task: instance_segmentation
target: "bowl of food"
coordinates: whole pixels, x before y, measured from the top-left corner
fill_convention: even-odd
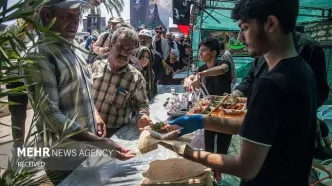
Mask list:
[[[183,128],[177,125],[170,125],[166,123],[162,122],[158,122],[154,124],[150,124],[149,128],[148,129],[150,133],[151,136],[155,138],[164,140],[167,139],[172,139],[176,138],[176,136]]]

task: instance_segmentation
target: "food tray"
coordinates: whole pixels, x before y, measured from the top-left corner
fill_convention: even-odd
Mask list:
[[[224,108],[226,103],[225,103],[228,96],[225,96],[223,100],[221,101],[220,106],[212,111],[209,115],[214,116],[216,116],[226,118],[241,117],[245,115],[246,111],[246,102],[245,104],[246,98],[238,98],[238,102],[232,107],[237,108],[239,109],[228,109],[230,108],[224,109],[223,106]]]
[[[173,131],[168,133],[162,134],[157,132],[153,130],[149,127],[148,126],[148,131],[149,131],[151,136],[158,139],[164,140],[168,139],[172,139],[176,137],[176,136],[183,128],[177,125],[171,125],[177,129]]]
[[[221,102],[223,100],[225,96],[211,95],[206,96],[204,99],[207,100],[209,100],[217,102]]]
[[[212,112],[211,112],[210,116],[225,118],[240,118],[245,116],[246,112],[247,111],[243,111],[241,114],[235,115],[226,114],[224,113],[224,109],[221,109],[220,107],[218,108]]]
[[[204,100],[199,100],[187,113],[186,115],[190,115],[199,114],[208,115],[214,110],[218,107],[220,106],[221,102],[218,102],[212,101],[215,102],[215,105],[208,106],[211,107],[211,111],[208,113],[194,113],[194,109],[196,109],[198,107],[209,107],[207,106],[201,106],[202,101],[203,102],[207,102],[210,100],[206,99],[202,99]]]

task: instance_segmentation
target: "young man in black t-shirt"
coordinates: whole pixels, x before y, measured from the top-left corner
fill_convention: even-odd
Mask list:
[[[240,153],[234,156],[215,154],[202,151],[196,151],[187,146],[184,151],[179,151],[184,157],[225,173],[232,174],[242,178],[241,185],[246,186],[256,185],[267,186],[294,185],[301,186],[308,185],[308,179],[312,161],[316,127],[316,109],[317,89],[314,75],[310,67],[298,54],[294,46],[292,33],[294,29],[299,9],[299,0],[239,0],[232,11],[232,18],[238,22],[240,29],[238,40],[244,43],[251,57],[264,56],[268,66],[268,71],[256,79],[248,95],[247,112],[242,124],[236,119],[216,125],[212,117],[206,120],[200,115],[182,117],[170,122],[184,127],[181,133],[187,133],[202,128],[215,131],[227,132],[231,134],[239,134],[241,138]]]
[[[218,61],[217,58],[220,52],[220,45],[218,40],[214,39],[204,39],[199,45],[199,54],[201,62],[202,61],[206,63],[200,66],[197,74],[193,76],[190,76],[184,80],[184,87],[188,88],[192,86],[195,88],[199,86],[199,79],[203,78],[202,80],[206,87],[209,94],[212,95],[222,95],[225,93],[230,93],[231,91],[232,76],[231,73],[231,63],[226,60]],[[215,138],[217,135],[217,141],[216,145],[217,149],[216,153],[222,154],[226,154],[231,142],[232,135],[206,130],[205,129],[204,134],[205,150],[209,152],[214,152],[215,146]],[[210,73],[209,70],[214,67],[219,67],[223,73],[216,76],[206,76]],[[215,175],[217,181],[219,180],[220,174],[217,171]]]

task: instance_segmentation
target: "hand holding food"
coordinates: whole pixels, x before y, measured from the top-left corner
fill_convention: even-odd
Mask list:
[[[165,134],[176,130],[178,129],[172,126],[173,125],[166,124],[162,122],[158,122],[155,124],[150,124],[150,126],[151,130],[152,130],[158,133],[163,134]]]
[[[202,129],[203,127],[203,119],[202,115],[198,114],[199,115],[183,116],[178,118],[174,120],[169,122],[170,125],[177,125],[183,127],[179,135],[181,136],[182,135],[186,134],[191,133],[199,129]]]
[[[148,115],[143,115],[137,122],[138,128],[145,128],[143,127],[148,126],[151,121]]]
[[[185,78],[184,81],[183,86],[186,91],[189,91],[191,88],[192,80],[189,78]]]
[[[195,88],[199,87],[200,81],[200,77],[199,73],[197,74],[196,74],[193,80],[191,85]]]

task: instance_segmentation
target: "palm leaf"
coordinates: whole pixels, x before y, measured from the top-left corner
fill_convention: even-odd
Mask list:
[[[0,124],[2,126],[11,127],[9,128],[19,129],[20,131],[20,128],[15,126],[10,125],[2,123],[1,121]]]
[[[28,77],[30,77],[30,75],[28,76],[29,75],[26,75],[22,76],[10,76],[4,77],[1,79],[0,80],[0,84],[6,84],[10,83],[17,82],[20,80],[24,79]],[[1,96],[1,92],[0,94]]]
[[[56,41],[70,45],[72,44],[58,34],[48,29],[56,22],[54,18],[48,26],[43,26],[28,16],[33,15],[34,9],[47,0],[37,0],[32,8],[23,8],[29,1],[19,0],[13,6],[7,7],[8,0],[4,0],[0,2],[0,8],[2,11],[0,14],[0,23],[5,21],[14,20],[21,17],[26,23],[14,29],[10,29],[0,34],[0,57],[1,65],[0,76],[0,84],[5,84],[18,81],[29,76],[21,76],[11,75],[14,71],[22,69],[37,72],[32,75],[38,75],[38,69],[33,65],[37,60],[44,61],[44,56],[33,54],[27,55],[33,48],[52,43]],[[55,148],[61,146],[71,144],[66,140],[85,130],[78,130],[74,132],[68,133],[68,129],[73,125],[75,118],[69,119],[69,118],[63,130],[58,130],[47,120],[42,124],[43,130],[34,131],[34,129],[39,122],[41,117],[46,118],[42,110],[43,103],[48,99],[48,95],[46,95],[42,89],[36,89],[39,91],[32,95],[39,99],[30,102],[35,112],[33,116],[32,121],[23,145],[25,147],[39,147],[43,144]],[[8,165],[3,174],[0,175],[0,185],[37,185],[47,182],[47,175],[37,176],[36,173],[38,172],[27,168],[18,167],[17,162],[20,161],[39,160],[14,156],[8,160]],[[4,91],[0,91],[0,97],[11,95],[17,95],[26,94],[23,90],[30,86],[34,86],[37,84],[32,84]],[[112,2],[113,9],[118,13],[123,10],[123,0]],[[40,36],[38,41],[34,41],[34,35],[27,27],[28,23],[33,26],[38,36],[44,35],[42,40]],[[24,42],[21,40],[23,36],[27,36],[32,42],[33,46],[27,48]],[[17,139],[0,143],[2,145],[16,141]],[[0,101],[0,104],[13,104],[15,103]],[[9,125],[0,123],[1,126],[14,127]],[[0,139],[3,139],[9,135],[2,135]],[[39,137],[42,133],[44,138]],[[83,51],[81,48],[76,49]]]
[[[106,8],[108,12],[112,14],[113,17],[113,15],[112,10],[114,10],[118,16],[120,16],[122,11],[123,11],[124,4],[123,0],[105,0],[105,2],[104,3]]]
[[[2,5],[1,3],[2,9],[2,17],[5,17],[7,12],[7,7],[8,1],[4,1]],[[1,21],[0,19],[0,23],[3,23]]]

